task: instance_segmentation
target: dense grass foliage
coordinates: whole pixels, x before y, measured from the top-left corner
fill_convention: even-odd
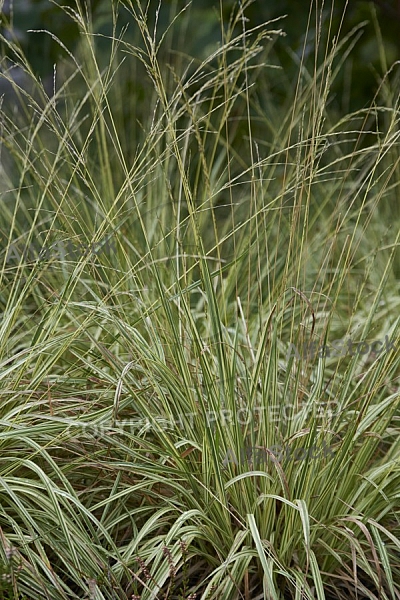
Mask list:
[[[221,25],[221,41],[203,61],[184,54],[184,41],[197,32],[189,9],[171,15],[171,26],[161,34],[139,2],[127,0],[112,9],[114,33],[108,41],[96,35],[85,11],[67,11],[82,33],[79,45],[57,69],[53,95],[48,95],[15,42],[3,40],[32,81],[32,94],[13,83],[18,104],[4,107],[1,124],[0,299],[0,544],[1,598],[52,599],[292,599],[400,599],[399,250],[399,119],[397,66],[385,65],[385,48],[381,48],[382,66],[388,69],[369,108],[340,116],[330,106],[330,86],[349,58],[356,31],[346,37],[332,30],[325,46],[317,33],[330,23],[315,13],[314,66],[299,60],[297,81],[288,81],[286,99],[279,105],[273,91],[274,78],[285,78],[273,50],[283,33],[279,21],[248,30],[245,4]],[[135,23],[134,42],[118,25],[118,11],[128,11]]]

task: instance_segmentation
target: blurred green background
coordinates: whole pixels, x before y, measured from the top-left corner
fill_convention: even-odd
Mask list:
[[[336,33],[343,19],[341,38],[362,22],[367,21],[360,31],[360,37],[335,82],[333,90],[333,99],[340,113],[346,113],[370,104],[385,69],[378,37],[382,36],[387,68],[400,58],[400,0],[390,1],[377,0],[368,2],[353,0],[347,4],[344,0],[335,2],[325,2],[320,30],[322,41],[329,39]],[[66,12],[70,9],[76,9],[78,0],[60,0],[58,6],[49,0],[5,0],[2,7],[1,26],[2,35],[20,45],[30,61],[34,72],[44,80],[52,77],[53,67],[66,53],[53,37],[44,32],[28,33],[28,29],[47,30],[57,37],[68,50],[73,52],[79,39],[78,27]],[[282,28],[286,35],[275,43],[273,57],[283,69],[274,71],[274,77],[270,84],[278,102],[285,100],[287,87],[295,84],[298,73],[299,61],[304,48],[307,67],[313,68],[315,41],[319,25],[316,15],[320,13],[321,3],[287,0],[272,1],[258,0],[247,6],[245,10],[247,28],[253,27],[262,22],[281,17],[271,28]],[[220,17],[228,25],[232,9],[239,4],[237,0],[194,0],[189,4],[182,0],[162,0],[158,21],[159,35],[166,28],[178,11],[186,6],[190,16],[189,25],[175,42],[175,47],[186,54],[200,58],[206,55],[221,39]],[[118,3],[112,0],[80,0],[80,6],[92,16],[93,30],[109,36],[112,32],[112,6]],[[125,3],[121,1],[118,29],[129,23],[127,36],[136,40],[134,22]],[[12,52],[2,43],[2,71],[11,65],[8,59],[13,59]],[[159,0],[151,0],[148,9],[149,21],[154,20]],[[100,42],[106,51],[107,42],[104,37]],[[142,2],[143,9],[149,2]]]

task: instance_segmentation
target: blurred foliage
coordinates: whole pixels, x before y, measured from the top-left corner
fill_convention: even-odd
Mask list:
[[[400,2],[379,0],[372,1],[356,0],[349,2],[345,0],[326,2],[322,22],[315,16],[320,13],[320,3],[310,2],[299,3],[292,0],[281,0],[277,2],[256,0],[246,7],[244,26],[248,29],[266,21],[277,19],[270,27],[283,29],[286,35],[275,43],[274,52],[277,64],[284,68],[279,71],[275,70],[271,85],[279,102],[284,102],[287,95],[287,89],[296,83],[300,59],[304,51],[305,64],[310,70],[314,68],[316,35],[320,35],[322,42],[332,38],[340,30],[341,39],[361,23],[365,22],[359,33],[359,39],[336,79],[333,90],[333,99],[340,113],[352,111],[369,104],[379,86],[379,78],[400,56],[400,38],[398,34],[400,22]],[[34,72],[43,78],[53,71],[53,67],[66,53],[56,39],[72,52],[79,39],[78,27],[68,14],[68,9],[76,9],[78,1],[92,18],[94,32],[100,32],[106,35],[112,35],[112,10],[113,0],[59,0],[58,5],[50,0],[4,0],[1,21],[3,35],[16,40],[30,59]],[[200,58],[206,56],[221,39],[221,19],[227,28],[233,8],[238,5],[238,0],[194,0],[189,4],[184,0],[163,0],[158,15],[157,28],[160,36],[177,13],[187,7],[188,22],[175,40],[175,47],[186,54]],[[135,36],[135,25],[131,16],[126,8],[127,2],[122,2],[120,28],[129,23],[128,36]],[[158,0],[141,1],[143,11],[147,9],[149,21],[154,20],[159,4]],[[28,30],[43,30],[35,33],[28,33]],[[51,32],[55,37],[50,36],[45,30]],[[7,54],[3,46],[2,55]],[[108,45],[103,39],[104,48]],[[383,44],[378,40],[381,35]],[[320,64],[324,57],[320,55]]]
[[[48,0],[7,0],[4,4],[2,12],[2,25],[3,33],[7,38],[19,43],[30,60],[34,72],[43,77],[53,70],[53,66],[65,53],[59,43],[43,30],[49,31],[55,36],[68,48],[72,48],[79,35],[76,23],[62,10],[61,6],[68,6],[72,7],[76,4],[73,0],[69,2],[61,1],[59,7]],[[35,33],[28,30],[37,30]]]

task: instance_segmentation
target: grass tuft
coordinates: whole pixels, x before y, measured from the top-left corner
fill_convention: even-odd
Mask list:
[[[67,598],[165,600],[362,598],[392,600],[400,597],[399,451],[399,186],[398,88],[394,65],[384,75],[370,107],[339,117],[330,94],[331,85],[356,42],[358,27],[345,37],[332,29],[325,47],[319,34],[333,19],[326,11],[318,14],[313,56],[298,56],[298,80],[287,84],[285,103],[278,105],[273,80],[284,77],[274,45],[284,35],[279,20],[251,28],[245,17],[249,2],[243,2],[221,26],[221,41],[204,59],[180,52],[193,27],[190,5],[178,13],[173,2],[166,29],[136,0],[111,4],[112,35],[98,34],[85,11],[65,9],[82,33],[77,49],[57,67],[52,96],[35,76],[16,41],[2,39],[17,63],[31,77],[35,90],[29,93],[10,78],[21,104],[17,111],[6,106],[1,118],[0,321],[0,597],[63,600]],[[379,341],[380,352],[358,350]]]

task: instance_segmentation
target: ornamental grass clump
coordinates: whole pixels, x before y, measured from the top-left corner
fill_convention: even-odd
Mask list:
[[[246,21],[247,2],[238,5],[228,22],[221,22],[221,42],[197,59],[181,51],[194,32],[190,5],[176,15],[173,2],[166,26],[159,9],[147,12],[139,1],[110,2],[111,34],[100,33],[82,7],[64,8],[81,32],[79,44],[55,69],[53,94],[49,96],[13,38],[1,40],[36,88],[32,96],[13,82],[22,107],[16,111],[5,105],[1,118],[0,321],[0,561],[2,597],[34,600],[195,598],[201,600],[400,598],[399,490],[400,486],[399,353],[392,350],[375,355],[287,357],[289,345],[322,347],[337,339],[399,340],[399,120],[397,66],[384,70],[385,52],[381,45],[383,73],[370,107],[341,116],[330,94],[331,85],[349,57],[360,28],[345,36],[328,28],[332,16],[325,11],[313,13],[316,23],[313,54],[298,56],[298,80],[286,83],[275,44],[285,44],[283,20],[254,27]],[[223,461],[229,451],[238,457],[244,448],[265,448],[266,461]],[[304,460],[284,460],[278,448],[308,449]],[[30,248],[67,248],[90,249],[74,253],[29,253]],[[278,104],[273,81],[285,92],[285,104]],[[325,451],[307,460],[312,448],[329,448]]]

